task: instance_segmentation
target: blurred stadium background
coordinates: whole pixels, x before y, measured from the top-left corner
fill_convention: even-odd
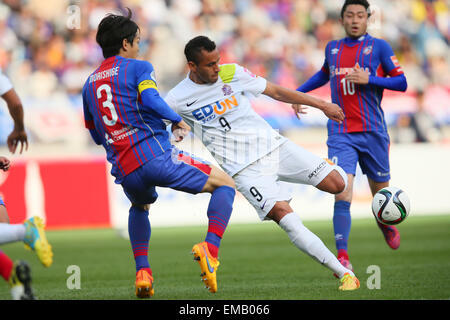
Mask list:
[[[237,62],[259,75],[290,88],[295,88],[311,76],[322,66],[326,42],[345,36],[338,18],[344,0],[297,0],[122,0],[111,1],[19,0],[3,0],[0,4],[0,68],[11,80],[24,105],[26,126],[30,141],[29,150],[21,155],[10,155],[5,146],[6,137],[12,131],[12,123],[5,104],[0,101],[0,153],[14,160],[10,173],[0,173],[0,192],[6,201],[12,222],[19,222],[29,215],[43,215],[49,228],[113,227],[125,229],[129,203],[110,176],[103,149],[94,145],[83,125],[81,89],[86,78],[103,58],[95,39],[97,25],[106,14],[125,7],[130,7],[141,30],[140,58],[152,61],[163,97],[168,90],[186,76],[184,45],[193,36],[204,34],[215,40],[221,51],[222,63]],[[384,38],[392,45],[408,79],[408,92],[400,93],[385,90],[383,105],[391,137],[392,184],[406,190],[411,197],[412,214],[450,214],[450,200],[448,193],[450,146],[450,33],[449,0],[370,0],[374,13],[369,31],[372,35]],[[254,108],[277,129],[297,143],[326,158],[326,118],[319,112],[309,109],[309,114],[298,121],[287,105],[262,97],[253,100]],[[159,188],[160,199],[151,209],[152,226],[206,224],[205,212],[209,195],[193,196]],[[310,187],[296,186],[292,204],[304,219],[331,219],[333,198]],[[354,217],[370,217],[370,195],[365,176],[357,175],[352,213]],[[256,222],[258,217],[242,196],[238,196],[231,222]],[[190,137],[180,147],[211,160],[199,142]],[[312,94],[330,100],[329,87],[325,86]]]

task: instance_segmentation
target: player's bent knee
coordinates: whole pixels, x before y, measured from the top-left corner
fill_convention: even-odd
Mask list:
[[[330,188],[332,190],[328,191],[333,194],[338,194],[344,191],[346,187],[346,183],[343,177],[338,174],[333,174],[332,181]],[[337,171],[332,171],[335,172]]]
[[[337,168],[330,172],[317,186],[318,189],[328,192],[332,194],[338,194],[342,192],[346,189],[347,183],[347,177],[344,171],[339,167],[337,167]]]
[[[282,218],[293,211],[293,210],[288,203],[289,202],[283,201],[278,201],[270,211],[267,216],[267,217],[276,222],[279,223]]]
[[[335,187],[335,191],[334,194],[338,194],[341,193],[346,190],[346,189],[348,185],[348,179],[347,175],[343,169],[341,167],[337,166],[333,171],[333,172],[337,172],[338,174],[334,180]]]

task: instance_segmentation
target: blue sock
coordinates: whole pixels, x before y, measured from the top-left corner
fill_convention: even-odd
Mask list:
[[[143,268],[150,269],[150,266],[148,260],[148,250],[150,237],[151,233],[151,229],[150,222],[148,216],[148,211],[147,211],[135,206],[132,206],[129,211],[128,230],[132,249],[136,265],[136,272]]]
[[[348,241],[351,225],[350,207],[351,203],[346,201],[337,201],[334,205],[334,209],[333,222],[335,238],[336,246],[337,250],[343,250],[347,251]]]
[[[209,204],[207,213],[209,221],[207,234],[205,240],[208,244],[208,248],[213,257],[217,257],[220,244],[223,234],[228,224],[231,215],[235,194],[235,189],[227,186],[222,186],[213,191]]]

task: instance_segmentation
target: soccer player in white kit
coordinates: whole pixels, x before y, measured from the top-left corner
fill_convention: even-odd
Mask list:
[[[53,255],[51,247],[47,240],[44,229],[44,224],[40,217],[33,217],[28,219],[22,224],[9,224],[9,218],[5,203],[0,194],[0,244],[23,241],[25,245],[34,251],[43,265],[49,267],[52,263],[53,259]],[[20,153],[28,148],[28,142],[26,133],[24,127],[24,121],[23,108],[20,99],[16,93],[9,79],[0,71],[0,96],[6,103],[11,116],[14,122],[14,126],[13,131],[7,136],[7,144],[10,152],[14,153],[20,145]],[[14,262],[0,249],[0,277],[10,284],[12,297],[15,300],[30,300],[35,299],[31,286],[31,271],[29,265],[24,261],[19,260]],[[10,160],[0,155],[0,171],[8,171],[10,168]]]
[[[323,159],[300,147],[278,133],[261,117],[251,107],[248,95],[257,96],[261,93],[283,102],[309,105],[320,109],[331,119],[340,122],[345,118],[339,106],[290,89],[279,86],[253,74],[248,70],[237,64],[219,65],[220,55],[214,42],[203,36],[199,36],[186,43],[185,53],[190,71],[187,77],[167,93],[165,101],[191,126],[195,135],[200,139],[225,172],[233,178],[237,188],[255,208],[261,220],[273,220],[285,231],[295,246],[338,275],[341,281],[340,290],[354,290],[359,288],[359,281],[351,270],[345,268],[316,235],[304,226],[298,214],[290,207],[289,202],[292,197],[285,182],[308,184],[327,192],[335,194],[342,192],[346,188],[347,178],[343,170],[329,161]]]

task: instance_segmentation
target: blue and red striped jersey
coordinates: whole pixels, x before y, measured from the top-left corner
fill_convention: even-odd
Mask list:
[[[342,124],[329,120],[327,126],[329,134],[339,133],[373,131],[382,131],[387,132],[387,128],[381,102],[383,95],[384,88],[405,91],[407,85],[402,70],[390,45],[384,40],[375,38],[367,34],[357,39],[346,38],[339,40],[335,40],[328,43],[325,50],[325,61],[323,67],[311,80],[297,89],[305,93],[330,81],[332,101],[340,106],[345,114],[345,119]],[[346,80],[345,76],[352,72],[353,68],[362,68],[369,71],[369,84],[363,85],[357,85]],[[398,81],[385,81],[383,80],[400,80]]]
[[[153,66],[149,62],[117,56],[106,58],[97,70],[92,73],[86,81],[82,93],[85,123],[96,143],[104,145],[107,155],[107,159],[112,165],[112,175],[116,177],[116,182],[121,184],[122,178],[148,161],[162,154],[171,147],[169,136],[166,126],[162,119],[167,119],[178,123],[182,118],[174,112],[170,108],[159,95],[154,74]]]

